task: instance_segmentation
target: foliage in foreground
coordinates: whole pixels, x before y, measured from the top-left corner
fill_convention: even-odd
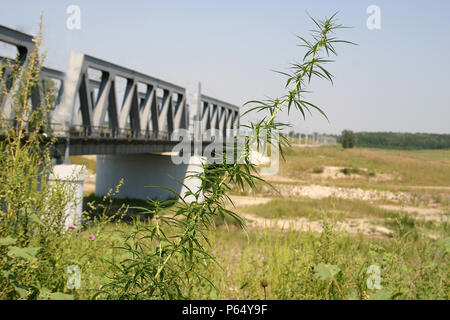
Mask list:
[[[213,267],[209,269],[220,293],[218,299],[265,299],[264,291],[260,284],[263,279],[267,282],[267,299],[356,299],[360,300],[377,299],[448,299],[450,292],[448,268],[450,256],[450,240],[448,230],[447,237],[437,241],[424,237],[416,237],[410,233],[396,233],[393,239],[369,239],[351,236],[347,233],[335,230],[332,223],[325,221],[323,234],[318,235],[312,232],[299,232],[291,230],[276,231],[272,229],[258,230],[249,233],[249,240],[235,232],[223,231],[211,236],[215,252],[218,256],[220,265],[225,266],[223,271]],[[368,282],[372,281],[374,275],[369,266],[376,266],[380,268],[380,289],[368,289]],[[206,300],[208,295],[215,296],[213,292],[199,286],[195,297]]]
[[[248,231],[247,237],[238,226],[220,227],[216,230],[206,232],[211,245],[211,253],[218,261],[206,260],[195,267],[214,284],[215,288],[205,279],[192,278],[188,286],[181,287],[183,294],[193,299],[357,299],[365,300],[380,299],[448,299],[450,293],[448,268],[450,256],[450,243],[449,230],[445,231],[447,236],[437,241],[421,236],[417,237],[412,233],[397,232],[393,239],[369,239],[362,236],[352,236],[334,229],[332,222],[325,222],[327,226],[322,234],[289,230],[278,231],[273,229],[253,229]],[[62,265],[75,262],[82,269],[81,288],[70,293],[77,299],[91,299],[93,294],[101,287],[109,283],[109,278],[115,275],[117,271],[113,265],[104,263],[104,259],[117,263],[133,257],[118,247],[123,246],[123,236],[136,231],[132,225],[117,224],[99,228],[95,226],[87,229],[64,243],[64,254],[58,262]],[[372,264],[380,267],[381,290],[368,289],[367,282],[372,274],[366,272]],[[97,234],[97,240],[88,240],[88,234]],[[267,283],[266,297],[261,283],[264,279]],[[399,231],[408,227],[398,225]],[[139,228],[148,227],[144,222]],[[130,269],[129,279],[134,276]],[[136,259],[137,264],[144,263]]]
[[[3,61],[1,71],[8,74],[0,74],[0,101],[8,101],[5,105],[10,105],[14,120],[10,121],[3,119],[9,115],[2,115],[2,121],[0,149],[0,202],[1,206],[0,219],[0,298],[7,299],[65,298],[65,284],[64,247],[69,239],[64,229],[65,213],[69,203],[74,196],[74,192],[69,185],[58,182],[51,183],[48,178],[52,169],[52,161],[50,153],[50,145],[54,142],[46,139],[45,134],[48,130],[46,116],[51,108],[52,92],[45,94],[40,106],[32,106],[31,100],[42,90],[39,86],[39,76],[42,60],[38,52],[41,41],[40,35],[36,40],[36,48],[31,54],[27,65],[21,65],[20,62]]]
[[[134,229],[125,236],[126,240],[125,245],[120,248],[128,254],[128,259],[112,264],[116,271],[109,283],[102,287],[96,296],[112,299],[138,299],[155,298],[159,299],[188,298],[193,283],[204,280],[214,287],[214,283],[205,274],[206,270],[198,270],[202,266],[206,267],[208,262],[215,262],[215,258],[209,252],[210,242],[207,234],[208,230],[214,229],[216,218],[232,217],[240,227],[245,227],[242,218],[227,208],[226,203],[231,200],[227,194],[235,186],[242,190],[247,188],[255,189],[255,181],[263,181],[258,176],[255,164],[250,161],[250,151],[248,146],[256,145],[258,151],[269,149],[273,152],[277,149],[283,156],[283,148],[287,145],[287,141],[280,131],[288,125],[277,121],[279,111],[295,109],[305,117],[305,112],[315,109],[325,116],[321,109],[305,99],[306,90],[312,79],[317,78],[333,82],[333,75],[325,69],[325,64],[332,62],[329,55],[337,55],[335,47],[336,43],[349,43],[334,36],[335,32],[343,27],[335,22],[335,14],[332,17],[323,21],[312,19],[317,30],[312,31],[311,41],[298,36],[306,52],[301,63],[291,64],[292,73],[279,72],[287,77],[285,88],[287,93],[281,97],[260,101],[249,101],[246,105],[251,106],[243,115],[253,112],[263,114],[263,120],[244,126],[252,132],[248,145],[233,147],[234,159],[229,159],[227,153],[216,152],[215,156],[219,163],[211,166],[205,165],[204,172],[188,174],[187,179],[195,179],[201,182],[199,190],[189,190],[185,196],[191,197],[195,201],[187,202],[173,190],[169,190],[182,201],[171,216],[161,215],[158,206],[147,212],[154,217],[154,224],[147,226],[136,225]]]

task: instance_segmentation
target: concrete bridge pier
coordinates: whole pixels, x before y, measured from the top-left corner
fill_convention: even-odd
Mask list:
[[[203,158],[198,156],[191,156],[189,164],[174,164],[170,155],[147,154],[145,155],[97,155],[96,186],[95,194],[98,196],[105,196],[111,189],[114,191],[122,178],[124,179],[124,184],[120,187],[119,192],[115,197],[120,198],[132,198],[145,200],[149,199],[156,199],[165,200],[177,197],[167,190],[159,188],[148,188],[151,186],[159,186],[173,189],[189,202],[194,200],[193,196],[185,197],[187,189],[179,183],[184,182],[193,192],[198,191],[201,181],[193,178],[185,179],[194,172],[203,172]]]

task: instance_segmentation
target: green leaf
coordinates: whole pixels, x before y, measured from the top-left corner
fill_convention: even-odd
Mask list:
[[[36,214],[32,214],[31,216],[30,214],[30,220],[35,223],[41,226],[45,226],[45,225],[42,221]]]
[[[321,263],[314,267],[315,276],[319,279],[322,280],[331,280],[340,272],[340,268],[338,266],[329,264],[328,264]]]
[[[9,236],[5,238],[0,238],[0,246],[7,246],[15,244],[17,241],[16,239],[12,238]]]
[[[374,294],[370,296],[371,300],[391,300],[392,296],[391,291],[387,288],[382,288],[384,289],[377,290]]]
[[[37,297],[41,300],[74,300],[74,296],[72,295],[66,294],[59,292],[57,292],[51,293],[50,290],[44,287],[40,291],[39,297]]]
[[[19,295],[21,299],[26,299],[28,297],[29,293],[28,289],[22,286],[20,286],[13,284],[15,290]]]
[[[51,294],[50,290],[45,287],[44,287],[40,289],[39,293],[38,300],[48,300],[50,294]]]
[[[3,277],[7,278],[11,278],[13,275],[13,273],[5,270],[2,270],[0,273]]]
[[[446,238],[438,240],[436,244],[439,246],[443,246],[445,249],[445,250],[449,255],[450,253],[450,237],[446,237]]]
[[[14,246],[12,246],[8,248],[8,256],[15,258],[22,258],[26,260],[31,262],[32,261],[36,258],[36,254],[38,253],[41,248],[37,247],[28,247],[22,248]]]

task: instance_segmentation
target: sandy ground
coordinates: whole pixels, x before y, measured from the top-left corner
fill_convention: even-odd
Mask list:
[[[90,194],[95,192],[96,178],[96,177],[95,173],[94,173],[89,170],[87,170],[87,171],[84,183],[84,190],[83,188],[84,194],[85,196],[90,195]]]
[[[414,214],[416,214],[416,218],[427,221],[438,221],[436,222],[445,221],[449,221],[450,216],[450,212],[446,212],[443,208],[423,207],[403,206],[389,205],[379,205],[380,207],[385,209],[404,212]]]
[[[276,228],[282,230],[290,229],[300,231],[311,231],[320,233],[322,230],[322,225],[321,221],[310,220],[302,217],[294,218],[281,218],[277,219],[265,218],[251,214],[239,212],[245,219],[249,228]],[[377,224],[377,219],[347,219],[342,222],[336,222],[336,229],[345,231],[351,234],[357,234],[361,233],[371,236],[387,236],[393,232],[390,229]],[[397,205],[378,205],[379,207],[390,210],[414,214],[417,219],[429,221],[430,220],[439,222],[446,221],[448,222],[450,218],[450,213],[445,212],[442,208],[418,207]],[[233,195],[231,198],[235,206],[259,205],[267,203],[276,198],[267,197],[237,196]],[[312,194],[316,199],[330,195],[329,187],[317,188],[322,186],[316,186],[312,190]],[[305,190],[310,190],[310,186],[306,186]],[[353,194],[344,192],[342,195]],[[312,195],[310,193],[304,196]],[[360,196],[360,193],[355,193]],[[372,194],[368,191],[370,196]]]
[[[259,217],[255,215],[241,212],[242,215],[246,221],[249,228],[276,228],[282,230],[288,230],[322,232],[322,225],[321,221],[312,221],[306,218],[292,218],[274,219]],[[387,236],[392,232],[388,228],[371,223],[368,219],[347,219],[345,222],[336,222],[336,228],[339,230],[345,231],[351,234],[357,234],[361,233],[373,236]],[[263,204],[273,200],[273,198],[261,197],[235,196],[230,197],[236,206],[253,205]]]
[[[320,233],[322,230],[322,225],[321,221],[312,221],[306,218],[274,219],[259,217],[255,215],[246,213],[241,213],[245,219],[249,228],[275,228],[283,230],[311,231]],[[344,231],[353,234],[361,233],[373,236],[388,236],[392,231],[385,227],[373,224],[368,219],[347,219],[345,222],[336,222],[336,229]],[[274,199],[275,198],[261,197],[237,196],[232,196],[231,198],[235,205],[241,205],[239,206],[264,204]]]
[[[230,197],[233,202],[235,206],[253,205],[264,204],[276,198],[266,197],[260,197],[242,196],[232,195]]]
[[[309,173],[310,177],[314,179],[348,179],[352,180],[359,179],[365,179],[370,171],[366,168],[358,168],[360,173],[353,173],[345,174],[341,171],[348,167],[332,166],[325,166],[320,168],[323,170],[321,173],[316,173],[311,169]],[[297,182],[306,183],[307,181],[300,180],[278,175],[262,175],[263,178],[268,181],[275,182],[281,182],[290,183]],[[374,182],[391,181],[399,178],[395,176],[390,174],[382,173],[377,173],[374,177],[369,177],[369,181]]]
[[[438,221],[449,221],[450,213],[439,207],[433,206],[407,206],[403,204],[411,202],[412,194],[408,192],[397,192],[374,190],[366,190],[359,188],[349,188],[317,185],[305,180],[300,180],[278,175],[269,175],[262,178],[272,182],[283,198],[302,198],[321,199],[329,197],[335,197],[345,199],[354,199],[366,201],[385,209],[402,212],[410,213],[418,219]],[[306,218],[275,219],[265,218],[241,212],[247,222],[248,227],[306,230],[317,232],[323,231],[321,221],[312,221]],[[377,220],[359,219],[348,219],[342,222],[337,222],[337,228],[352,234],[362,233],[373,236],[385,236],[391,233],[390,229],[376,224]],[[325,166],[322,173],[309,173],[315,182],[315,178],[326,179],[336,179],[343,178],[349,179],[361,178],[359,174],[346,175],[340,171],[345,167]],[[266,203],[276,198],[270,196],[258,197],[233,195],[231,198],[236,206],[255,205]],[[96,173],[87,171],[84,187],[84,194],[88,195],[95,192]],[[370,177],[370,181],[391,180],[397,178],[390,175],[378,174],[374,177]],[[450,187],[420,186],[408,186],[412,189],[425,189],[450,190]],[[395,204],[377,204],[376,201],[388,201]],[[83,156],[95,160],[97,156]],[[359,168],[364,173],[367,169]]]
[[[305,218],[277,219],[272,219],[264,218],[249,214],[244,213],[242,214],[246,221],[248,227],[269,228],[276,228],[282,230],[311,231],[321,233],[322,231],[322,221],[311,221]],[[357,234],[361,233],[372,236],[388,236],[392,231],[384,226],[376,225],[365,219],[348,219],[343,222],[336,222],[336,229],[338,230],[345,231],[351,234]]]
[[[395,193],[388,191],[368,190],[364,190],[360,188],[354,188],[334,187],[318,185],[308,185],[304,186],[294,185],[284,185],[280,184],[275,186],[282,196],[287,197],[305,197],[313,199],[320,199],[330,197],[334,197],[346,199],[357,199],[367,201],[386,200],[396,202],[403,202],[411,200],[411,194],[404,192],[399,192]]]

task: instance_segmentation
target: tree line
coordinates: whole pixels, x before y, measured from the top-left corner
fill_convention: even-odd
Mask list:
[[[348,130],[344,130],[339,141],[348,143],[351,138],[353,146],[360,147],[382,148],[391,149],[445,149],[450,148],[450,134],[413,133],[380,132],[358,132],[354,133]]]

